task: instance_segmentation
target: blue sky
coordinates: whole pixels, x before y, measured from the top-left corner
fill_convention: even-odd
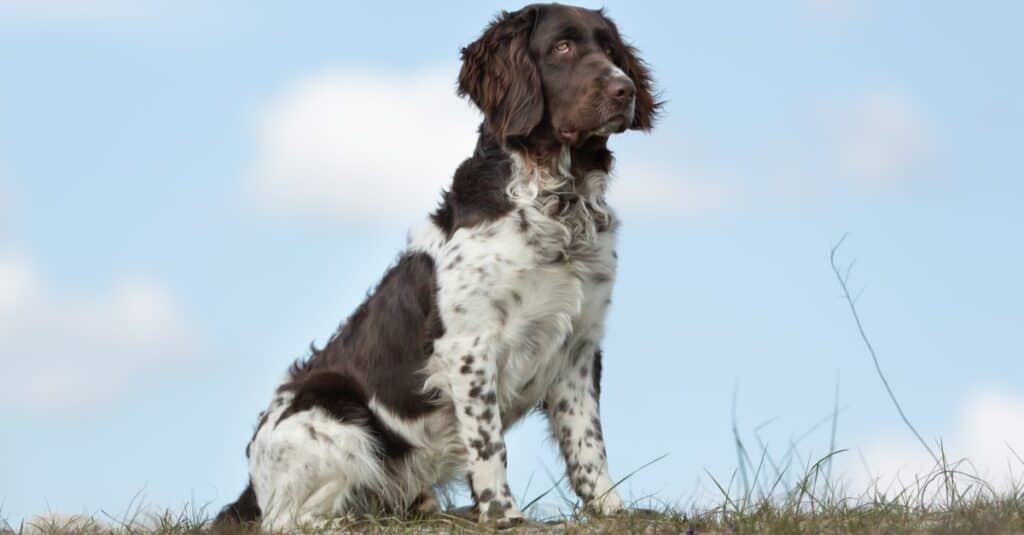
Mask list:
[[[177,2],[110,0],[0,0],[0,429],[0,504],[10,521],[46,511],[120,514],[138,493],[150,508],[226,502],[245,484],[244,447],[257,415],[289,362],[328,336],[378,278],[471,145],[476,113],[453,95],[458,54],[498,9],[519,7],[498,2],[366,3]],[[794,0],[774,3],[605,2],[611,16],[651,63],[668,102],[664,119],[652,134],[629,133],[612,141],[620,162],[609,200],[622,214],[621,269],[607,334],[603,408],[612,474],[620,477],[662,454],[669,456],[625,483],[625,495],[685,503],[708,494],[706,471],[726,480],[736,465],[730,416],[735,389],[738,426],[751,445],[757,429],[775,456],[831,410],[837,376],[841,407],[836,446],[852,449],[836,463],[851,484],[913,473],[924,459],[891,407],[871,367],[828,265],[828,248],[849,231],[842,256],[858,260],[852,279],[864,320],[903,406],[927,439],[942,438],[953,456],[968,456],[995,480],[1005,475],[1009,444],[1024,453],[1024,308],[1022,236],[1024,75],[1019,67],[1021,3]],[[561,469],[538,417],[510,433],[510,477],[516,494],[537,495]],[[828,425],[798,445],[804,458],[827,452]]]

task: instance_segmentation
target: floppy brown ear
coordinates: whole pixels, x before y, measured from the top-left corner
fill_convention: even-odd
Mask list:
[[[622,68],[634,83],[636,90],[634,119],[630,128],[646,131],[651,129],[659,112],[662,102],[658,100],[653,88],[653,82],[648,65],[639,55],[637,49],[630,45],[624,43],[622,48],[623,63]]]
[[[630,127],[632,129],[647,131],[651,129],[663,103],[659,100],[654,88],[654,83],[648,65],[639,55],[637,49],[623,39],[619,33],[616,25],[600,10],[602,15],[611,27],[615,38],[618,42],[621,53],[617,63],[634,83],[636,89],[634,119]]]
[[[529,39],[537,15],[536,8],[526,8],[513,13],[502,12],[486,29],[479,39],[462,49],[462,65],[458,81],[458,95],[468,97],[484,113],[486,129],[498,138],[527,135],[542,121],[544,110],[544,100],[540,74],[529,52]]]

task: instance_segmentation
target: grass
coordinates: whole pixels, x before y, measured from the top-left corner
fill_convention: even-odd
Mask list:
[[[722,487],[723,497],[719,505],[700,510],[685,511],[667,506],[604,518],[589,517],[578,510],[571,511],[564,516],[505,531],[511,533],[693,534],[795,534],[799,533],[866,534],[898,533],[913,534],[1024,534],[1024,495],[1019,488],[1000,494],[991,492],[982,484],[957,490],[952,504],[926,497],[931,484],[947,485],[949,478],[960,479],[955,468],[936,472],[890,495],[874,492],[853,498],[839,496],[819,475],[823,473],[823,462],[817,462],[797,484],[774,497],[751,499]],[[137,515],[129,520],[78,518],[70,522],[65,519],[20,526],[9,531],[16,534],[95,535],[114,533],[125,535],[214,535],[207,523],[208,515],[201,509],[186,508],[183,512],[154,515]],[[386,535],[441,533],[464,534],[487,533],[492,531],[456,515],[438,515],[431,518],[414,520],[370,519],[357,522],[339,522],[329,527],[305,530],[304,533],[368,533]],[[236,535],[256,534],[257,530],[241,530]]]
[[[870,341],[856,305],[858,299],[848,290],[853,263],[841,270],[837,256],[845,236],[831,249],[830,264],[871,361],[899,417],[934,462],[932,471],[883,489],[878,482],[857,495],[832,473],[833,459],[848,452],[836,448],[836,428],[842,409],[839,405],[839,381],[837,376],[832,411],[803,434],[791,440],[788,449],[776,459],[758,433],[769,421],[754,428],[758,448],[751,450],[743,440],[736,421],[736,394],[733,401],[732,428],[738,466],[726,481],[707,474],[718,494],[712,503],[682,508],[674,504],[660,503],[656,497],[646,497],[631,504],[631,513],[607,517],[590,516],[562,489],[563,480],[547,474],[553,485],[533,498],[520,500],[525,510],[536,518],[532,523],[503,533],[712,534],[983,534],[987,535],[1024,534],[1024,484],[1016,483],[997,489],[978,476],[968,460],[950,460],[941,442],[929,446],[904,411],[882,369],[877,352]],[[188,506],[179,511],[148,514],[131,504],[125,517],[42,517],[14,527],[5,522],[0,509],[0,535],[212,535],[207,508]],[[388,535],[440,533],[490,533],[491,529],[468,520],[464,514],[451,513],[418,519],[370,518],[357,521],[337,521],[302,533],[366,533]],[[808,459],[798,468],[800,443],[814,431],[831,423],[827,454],[815,460]],[[533,506],[554,492],[562,500],[560,514],[541,519]],[[658,461],[660,457],[629,473],[619,484]],[[1024,458],[1009,446],[1008,450],[1024,469]],[[230,535],[257,534],[260,530],[247,528]],[[450,511],[453,499],[442,494],[441,500]]]

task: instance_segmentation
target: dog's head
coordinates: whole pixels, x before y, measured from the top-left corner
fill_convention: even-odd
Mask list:
[[[484,113],[484,128],[498,139],[525,138],[538,131],[552,135],[563,143],[575,146],[592,136],[606,136],[628,129],[650,130],[659,105],[654,96],[649,70],[632,46],[623,41],[614,23],[600,11],[555,4],[534,4],[511,13],[503,12],[486,29],[481,37],[462,50],[463,62],[458,84],[459,94],[470,98]]]

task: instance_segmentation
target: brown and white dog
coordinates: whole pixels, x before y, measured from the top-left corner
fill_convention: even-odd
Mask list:
[[[503,432],[534,408],[544,412],[564,457],[569,483],[591,510],[609,514],[623,507],[608,471],[599,415],[602,335],[616,270],[615,236],[618,222],[604,197],[613,156],[606,147],[608,136],[628,129],[649,130],[658,109],[648,69],[603,12],[549,3],[501,13],[475,42],[463,49],[458,91],[481,109],[484,119],[473,155],[461,164],[438,209],[410,236],[407,248],[374,291],[323,347],[293,366],[260,418],[247,450],[250,483],[237,502],[224,508],[217,522],[260,521],[265,529],[280,530],[339,516],[369,513],[399,513],[437,508],[432,488],[467,478],[480,520],[507,526],[524,518],[507,485]]]

